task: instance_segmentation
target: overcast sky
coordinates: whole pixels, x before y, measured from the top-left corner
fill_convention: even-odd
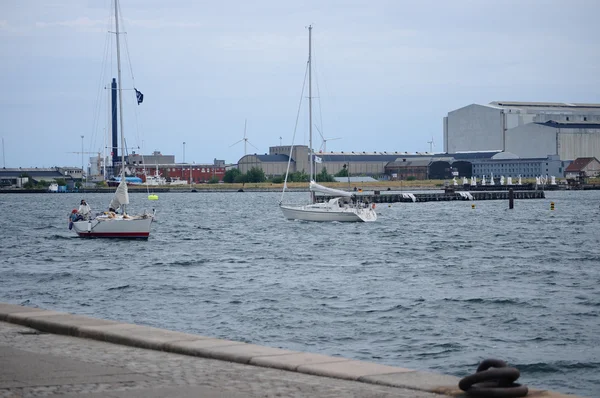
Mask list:
[[[327,142],[327,151],[427,151],[432,136],[437,150],[442,150],[442,119],[449,111],[474,103],[488,103],[495,100],[575,102],[600,102],[600,1],[596,0],[419,0],[302,0],[210,0],[121,0],[128,49],[123,48],[124,89],[132,88],[130,69],[135,76],[135,87],[145,94],[144,103],[135,106],[132,90],[126,91],[125,116],[128,147],[142,146],[145,154],[158,150],[182,160],[185,141],[185,162],[211,163],[215,157],[235,164],[244,154],[244,143],[229,146],[243,138],[246,118],[249,153],[267,153],[269,145],[291,144],[309,49],[307,25],[313,24],[314,68],[315,123],[326,138],[341,138]],[[11,167],[81,166],[81,148],[86,152],[102,151],[107,120],[105,86],[116,73],[102,64],[114,65],[114,43],[109,45],[110,0],[1,0],[0,5],[0,136],[4,141],[3,165]],[[295,144],[307,144],[307,118],[303,112]],[[315,129],[315,149],[321,148],[321,138]]]

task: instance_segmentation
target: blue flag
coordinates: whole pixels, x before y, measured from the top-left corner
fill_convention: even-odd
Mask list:
[[[136,93],[136,97],[138,105],[142,103],[143,101],[144,96],[143,93],[134,88],[134,89]]]

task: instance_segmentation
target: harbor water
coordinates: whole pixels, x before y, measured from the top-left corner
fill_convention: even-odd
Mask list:
[[[157,209],[157,218],[148,241],[81,239],[67,228],[67,215],[84,197],[95,211],[107,210],[110,194],[0,194],[0,301],[271,346],[463,376],[474,372],[479,361],[489,357],[504,359],[521,371],[519,382],[535,387],[592,397],[600,397],[600,191],[546,192],[546,199],[515,201],[515,209],[508,210],[508,201],[467,201],[378,204],[378,222],[361,224],[286,222],[278,208],[279,193],[159,193],[159,201],[148,201],[147,194],[131,193],[132,210]],[[292,193],[287,198],[298,203],[307,197],[307,193]]]

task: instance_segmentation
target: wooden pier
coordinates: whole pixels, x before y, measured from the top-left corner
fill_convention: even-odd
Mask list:
[[[457,192],[408,193],[389,192],[370,194],[356,193],[356,197],[365,202],[374,203],[419,202],[446,201],[454,201],[459,200],[463,201],[474,200],[509,200],[509,190],[505,191],[485,191],[465,192],[461,191]],[[513,190],[514,199],[541,199],[545,198],[545,193],[541,190],[525,191]],[[335,197],[331,196],[316,196],[317,202],[325,202]]]

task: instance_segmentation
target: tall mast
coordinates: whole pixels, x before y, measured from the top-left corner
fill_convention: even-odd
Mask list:
[[[120,120],[121,140],[121,177],[124,181],[125,177],[125,156],[124,158],[125,146],[124,135],[122,99],[122,85],[121,68],[120,51],[119,28],[118,4],[118,0],[115,0],[115,22],[116,44],[117,53],[118,83],[119,116]]]
[[[111,97],[109,93],[107,96],[107,115],[108,119],[106,122],[106,127],[104,133],[104,137],[103,142],[104,146],[103,151],[103,156],[102,160],[103,168],[103,180],[107,180],[106,167],[107,160],[106,151],[108,128],[110,126],[111,116],[110,112],[111,106]],[[105,89],[109,88],[105,85]]]
[[[125,169],[125,146],[124,133],[123,112],[122,89],[121,67],[120,52],[119,27],[118,6],[118,0],[115,0],[115,23],[116,43],[117,51],[118,85],[118,94],[120,126],[121,134],[121,182],[126,184]],[[126,214],[125,204],[121,205],[122,210],[122,214]]]
[[[310,169],[309,180],[312,181],[314,177],[313,175],[314,171],[313,164],[313,156],[312,133],[312,64],[311,55],[312,51],[311,44],[311,37],[312,25],[309,25],[308,29],[309,31],[309,55],[308,59],[309,73],[309,86],[308,88],[309,92],[308,97],[309,105],[308,109],[309,113],[309,157]]]

